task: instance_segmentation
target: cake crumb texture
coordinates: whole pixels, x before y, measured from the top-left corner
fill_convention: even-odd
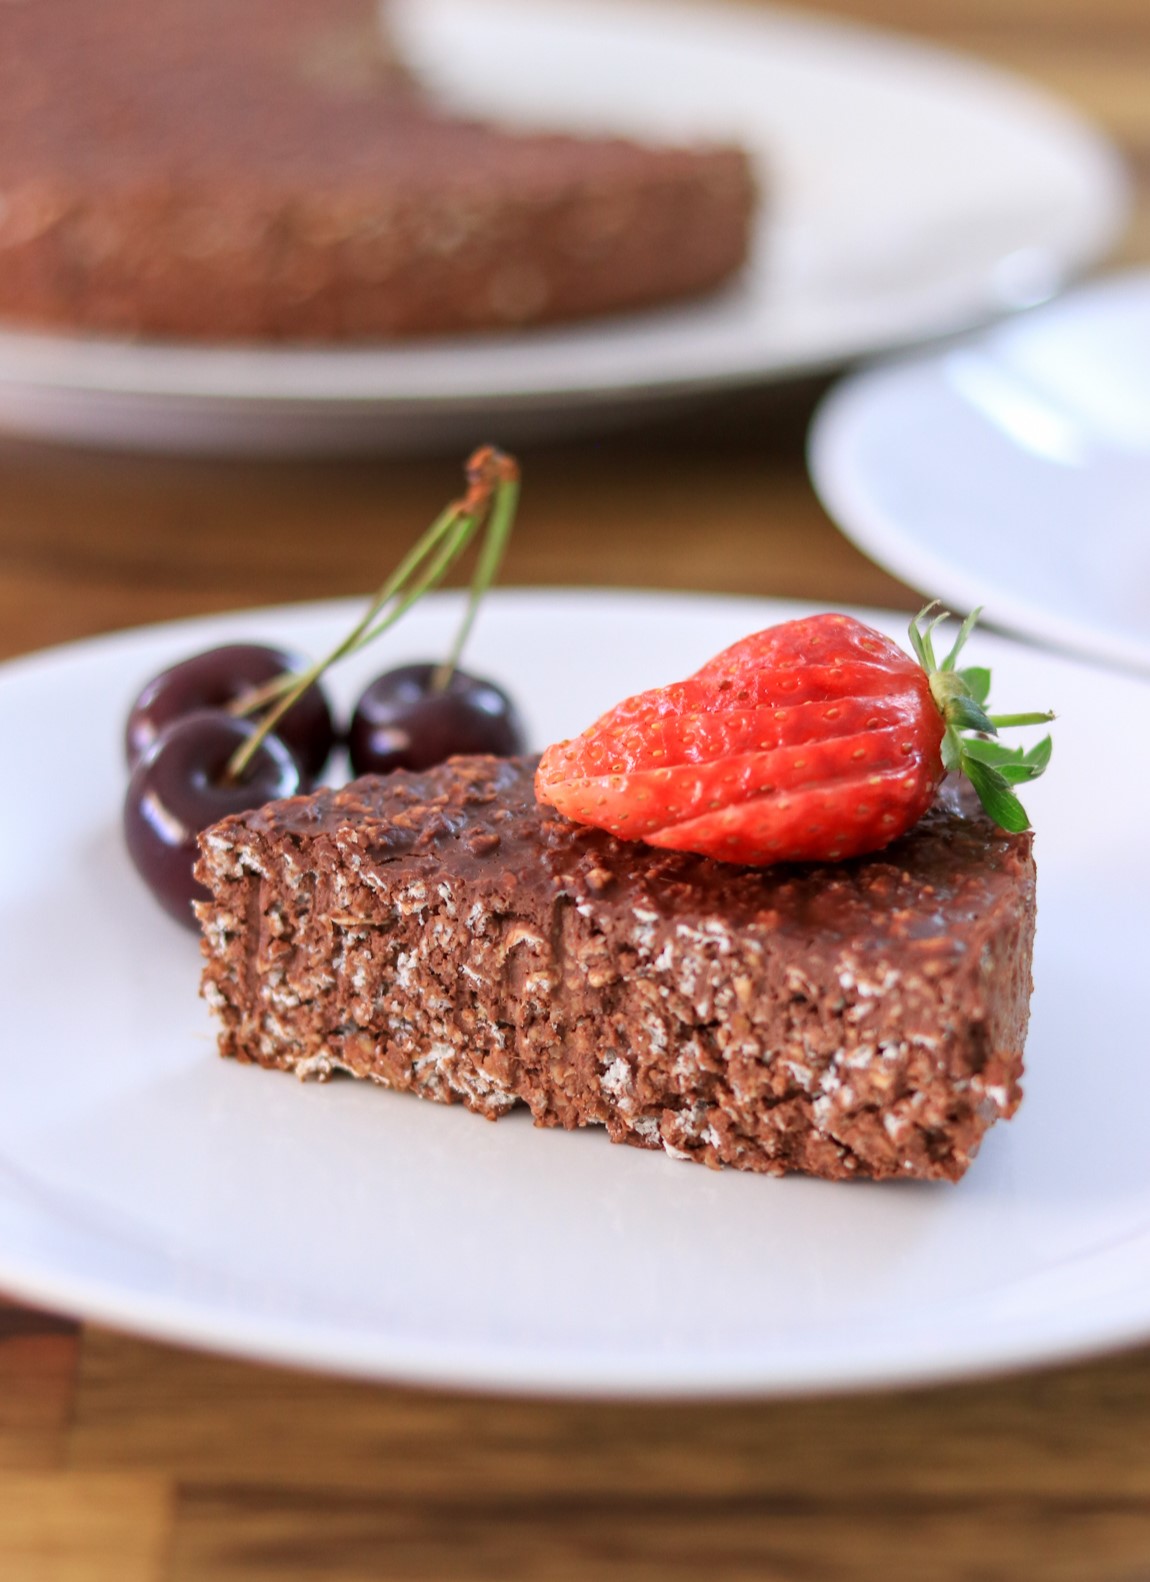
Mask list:
[[[948,790],[914,830],[883,852],[842,864],[745,869],[629,843],[571,824],[535,803],[531,760],[458,759],[428,773],[372,777],[225,820],[203,836],[199,876],[214,895],[201,909],[205,958],[203,991],[219,1020],[223,1054],[321,1079],[339,1071],[497,1118],[522,1103],[541,1126],[604,1125],[613,1139],[707,1164],[777,1174],[797,1170],[824,1177],[958,1179],[990,1125],[1017,1110],[1031,983],[1035,879],[1030,837],[999,832],[972,802]]]

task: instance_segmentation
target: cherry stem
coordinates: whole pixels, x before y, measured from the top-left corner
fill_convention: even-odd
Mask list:
[[[504,471],[496,482],[487,527],[472,580],[467,606],[451,650],[447,658],[437,669],[432,681],[432,691],[441,692],[448,688],[474,624],[482,599],[495,581],[515,519],[519,494],[519,482],[517,470]]]
[[[257,713],[280,697],[295,680],[296,672],[285,672],[258,686],[250,689],[242,694],[229,705],[226,712],[236,717],[242,718]]]
[[[486,524],[484,542],[472,581],[468,605],[449,660],[436,674],[436,683],[445,669],[447,686],[482,599],[494,579],[513,524],[518,495],[519,471],[514,459],[492,447],[484,447],[473,453],[466,466],[467,489],[463,497],[446,507],[379,588],[355,626],[327,655],[302,672],[288,672],[249,692],[233,706],[233,713],[247,716],[272,703],[253,735],[231,757],[224,778],[232,783],[241,779],[265,738],[296,702],[332,665],[358,651],[393,626],[423,595],[439,585],[479,530]]]

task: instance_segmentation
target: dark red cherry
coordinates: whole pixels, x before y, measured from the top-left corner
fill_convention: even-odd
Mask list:
[[[227,709],[235,700],[289,670],[306,669],[306,662],[296,655],[269,646],[253,644],[229,644],[190,657],[164,671],[147,684],[137,698],[127,719],[126,753],[131,768],[172,722],[198,709]],[[290,747],[306,774],[315,779],[320,774],[333,746],[334,730],[328,701],[318,684],[311,686],[277,725],[276,733]]]
[[[446,690],[434,691],[433,682],[438,666],[431,664],[410,664],[385,673],[370,684],[359,698],[349,730],[348,745],[355,774],[384,773],[397,768],[423,770],[458,754],[512,755],[524,751],[524,733],[515,708],[507,694],[492,682],[456,669]]]
[[[208,899],[207,891],[193,879],[192,870],[198,855],[196,834],[228,814],[246,811],[273,799],[295,795],[309,787],[291,750],[273,734],[264,739],[242,780],[228,783],[224,774],[230,758],[258,727],[221,711],[200,710],[172,723],[156,740],[134,767],[124,805],[123,826],[127,846],[134,864],[163,907],[180,922],[193,929],[198,927],[190,906],[193,900]]]

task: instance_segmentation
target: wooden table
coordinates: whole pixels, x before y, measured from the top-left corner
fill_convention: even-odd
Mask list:
[[[1150,1351],[1005,1381],[821,1402],[684,1407],[535,1404],[367,1387],[190,1354],[0,1304],[0,1578],[14,1582],[293,1582],[440,1579],[887,1579],[891,1582],[1102,1582],[1150,1579]],[[108,457],[9,445],[0,449],[0,654],[135,623],[259,603],[364,592],[456,484],[455,461],[254,464]],[[527,452],[525,508],[505,580],[522,583],[656,585],[915,606],[915,596],[853,552],[821,513],[803,474],[802,441],[813,389],[724,400],[691,419],[663,420],[622,437]],[[1108,124],[1131,157],[1143,198],[1121,258],[1150,260],[1150,4],[1135,0],[849,0],[852,13],[928,33],[1029,72]]]

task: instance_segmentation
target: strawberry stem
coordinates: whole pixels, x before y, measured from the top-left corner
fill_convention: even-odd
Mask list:
[[[1008,715],[996,715],[988,716],[996,729],[1021,727],[1051,722],[1056,717],[1052,711],[1040,711],[1042,712],[1023,713]]]
[[[1030,827],[1029,819],[1012,786],[1038,778],[1049,764],[1053,745],[1049,735],[1029,750],[1009,747],[997,740],[999,730],[1046,723],[1056,717],[1049,711],[991,715],[985,709],[990,687],[990,672],[983,667],[956,668],[957,661],[982,612],[980,606],[965,618],[951,648],[940,664],[936,659],[933,638],[934,630],[950,615],[932,600],[910,624],[910,643],[929,680],[932,695],[946,726],[940,753],[945,770],[964,774],[973,785],[987,814],[1003,829],[1017,833]]]
[[[446,667],[446,687],[472,627],[480,601],[493,582],[513,526],[518,495],[519,469],[514,459],[490,446],[474,452],[466,465],[467,489],[463,497],[446,507],[379,588],[352,630],[321,659],[302,672],[288,672],[244,696],[232,711],[246,716],[272,703],[257,730],[230,759],[224,778],[239,781],[265,738],[306,691],[334,664],[357,652],[388,630],[424,595],[439,585],[481,528],[484,538],[463,620],[445,667],[440,667],[435,683]]]

